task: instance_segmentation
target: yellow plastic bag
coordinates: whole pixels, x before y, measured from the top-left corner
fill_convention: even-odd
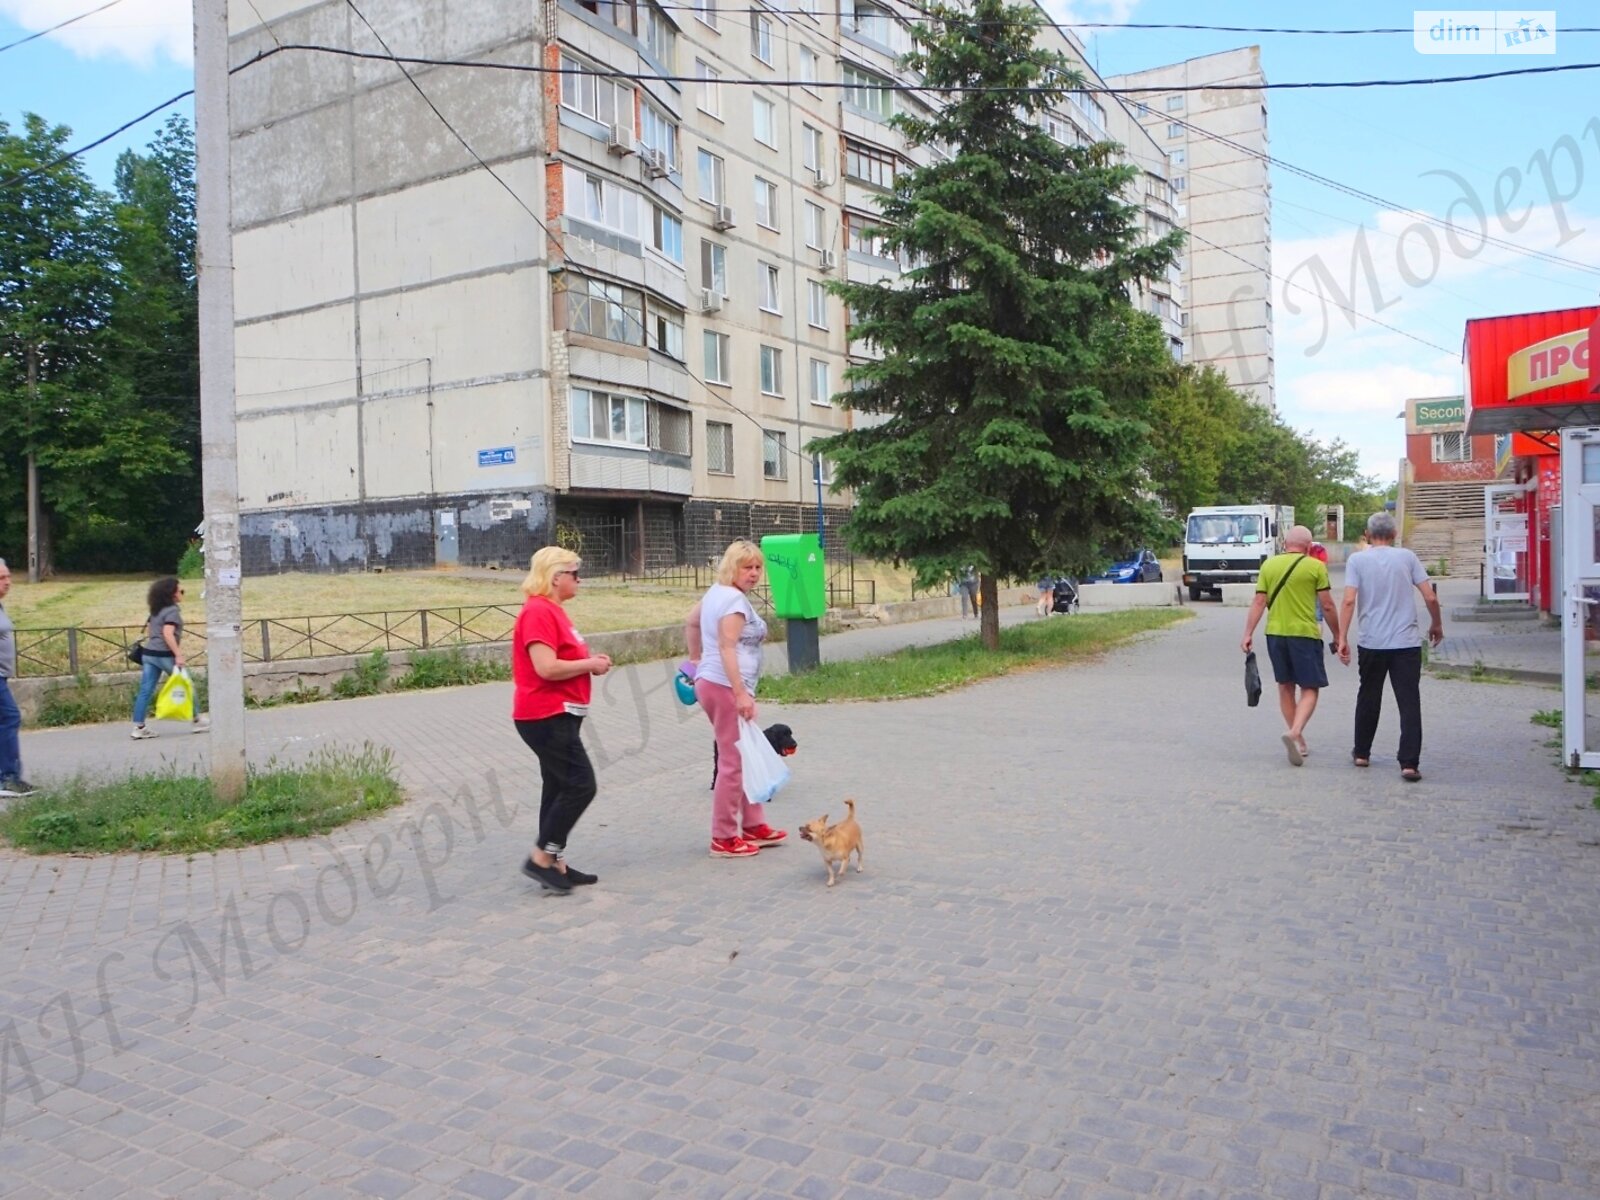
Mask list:
[[[194,694],[192,681],[186,669],[181,668],[169,674],[160,687],[155,701],[154,718],[160,720],[171,720],[192,722],[194,718]]]

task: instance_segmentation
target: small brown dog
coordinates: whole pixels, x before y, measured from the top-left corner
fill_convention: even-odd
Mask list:
[[[828,870],[828,886],[832,887],[836,880],[835,864],[838,877],[844,874],[851,852],[856,856],[856,872],[862,872],[863,840],[861,830],[855,818],[855,801],[847,798],[845,803],[849,811],[847,817],[837,825],[829,826],[827,814],[800,827],[799,833],[801,838],[816,845],[821,853]]]

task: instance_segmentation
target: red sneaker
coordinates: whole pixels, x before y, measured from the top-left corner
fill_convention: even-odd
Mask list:
[[[710,856],[715,857],[737,858],[754,856],[759,853],[759,846],[740,837],[722,839],[712,839],[710,846]]]
[[[788,835],[786,831],[774,829],[767,825],[745,828],[744,835],[745,841],[752,842],[761,847],[769,847],[776,846],[784,842]]]

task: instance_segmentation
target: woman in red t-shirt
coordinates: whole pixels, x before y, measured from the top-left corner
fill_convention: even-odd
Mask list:
[[[518,733],[540,761],[542,785],[538,842],[520,869],[548,889],[566,893],[575,885],[597,883],[597,876],[569,868],[561,856],[573,828],[597,792],[595,775],[579,734],[591,697],[591,675],[605,675],[613,665],[608,655],[592,656],[562,606],[579,592],[581,562],[576,553],[552,545],[535,552],[521,589],[527,598],[514,628],[512,669],[514,688],[513,717]]]

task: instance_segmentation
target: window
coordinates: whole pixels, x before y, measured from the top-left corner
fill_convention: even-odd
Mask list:
[[[804,201],[804,229],[806,246],[813,249],[820,249],[825,245],[824,232],[825,210],[820,206],[808,201]]]
[[[659,8],[650,3],[646,15],[646,47],[651,56],[671,74],[675,67],[677,32],[675,27]]]
[[[1171,189],[1175,192],[1180,192],[1186,189],[1186,178],[1182,176],[1177,176],[1171,182]]]
[[[809,366],[809,399],[812,404],[827,406],[831,400],[830,370],[828,361],[811,358]]]
[[[689,0],[689,6],[696,13],[696,19],[713,29],[717,29],[717,16],[718,0]]]
[[[1172,166],[1177,167],[1186,165],[1186,149],[1179,148],[1171,151],[1169,155],[1170,162]]]
[[[771,19],[753,11],[750,27],[751,37],[751,53],[758,60],[770,66],[773,62],[773,27]]]
[[[622,126],[631,137],[633,130],[633,89],[617,81],[600,77],[584,63],[564,54],[561,60],[561,105],[608,126]]]
[[[726,248],[720,244],[702,240],[701,245],[701,288],[714,291],[719,295],[727,297]]]
[[[707,421],[706,426],[706,436],[707,448],[706,460],[708,473],[721,474],[732,474],[734,469],[733,464],[733,429],[730,423]]]
[[[823,284],[815,280],[808,280],[808,322],[811,326],[821,329],[827,329],[827,293]]]
[[[684,315],[680,312],[651,303],[649,325],[650,347],[680,362],[685,360],[685,332]]]
[[[1464,432],[1452,433],[1435,433],[1432,438],[1432,461],[1437,463],[1448,462],[1467,462],[1472,460],[1471,438]]]
[[[607,442],[644,447],[648,445],[646,403],[644,399],[573,387],[571,394],[571,414],[572,436],[575,440]]]
[[[813,85],[818,81],[818,55],[808,47],[802,46],[797,49],[799,78],[802,84]]]
[[[754,182],[756,219],[758,224],[764,227],[775,230],[779,229],[778,218],[778,190],[776,184],[757,175]]]
[[[894,111],[892,94],[886,87],[888,80],[846,62],[841,65],[841,80],[845,86],[842,91],[845,102],[858,110],[883,119],[891,117]]]
[[[802,125],[802,160],[805,167],[820,174],[823,166],[823,136],[820,130],[807,124]]]
[[[569,163],[564,169],[565,212],[569,216],[636,239],[640,238],[641,199],[637,194],[599,176],[592,176]]]
[[[648,407],[648,444],[651,449],[687,457],[691,454],[692,418],[687,411],[657,402],[651,402]]]
[[[1180,111],[1184,108],[1184,96],[1180,93],[1168,95],[1166,101],[1166,108],[1167,112]]]
[[[782,353],[780,349],[763,345],[760,349],[760,389],[763,394],[778,396],[782,396]]]
[[[567,293],[568,301],[568,327],[574,333],[583,334],[632,345],[644,345],[643,297],[641,293],[614,283],[574,275],[569,277]]]
[[[787,458],[786,435],[780,432],[763,430],[763,474],[766,479],[783,480],[787,478]]]
[[[1181,124],[1173,123],[1169,123],[1167,127],[1167,135],[1168,139],[1173,139],[1183,137],[1184,129]]]
[[[872,218],[853,213],[845,213],[847,249],[853,252],[879,258],[892,258],[893,254],[887,245],[885,237]]]
[[[795,0],[795,4],[794,11],[802,13],[815,18],[817,14],[817,0]]]
[[[756,140],[770,147],[777,147],[777,124],[776,107],[773,101],[756,96],[753,101],[753,129]]]
[[[845,144],[845,170],[848,177],[867,183],[886,188],[893,188],[898,160],[892,152],[848,139]]]
[[[634,0],[578,0],[580,6],[631,34],[636,33],[636,20]]]
[[[720,119],[721,114],[720,99],[720,72],[702,60],[697,59],[695,65],[695,78],[700,81],[697,86],[697,105],[700,110]]]
[[[702,148],[698,152],[698,177],[699,199],[720,207],[725,201],[725,186],[724,163],[721,158]]]
[[[765,263],[758,263],[759,291],[759,307],[767,312],[780,312],[779,297],[780,279],[778,266]]]
[[[882,46],[891,46],[893,19],[887,10],[876,5],[856,0],[850,25],[854,31]]]
[[[683,265],[683,229],[681,220],[659,207],[652,207],[652,249],[677,264]]]
[[[711,383],[726,384],[730,383],[728,365],[729,335],[708,331],[703,332],[704,372],[706,382]]]
[[[678,137],[678,128],[665,113],[647,101],[641,104],[640,141],[645,148],[660,150],[672,172],[679,170]]]

